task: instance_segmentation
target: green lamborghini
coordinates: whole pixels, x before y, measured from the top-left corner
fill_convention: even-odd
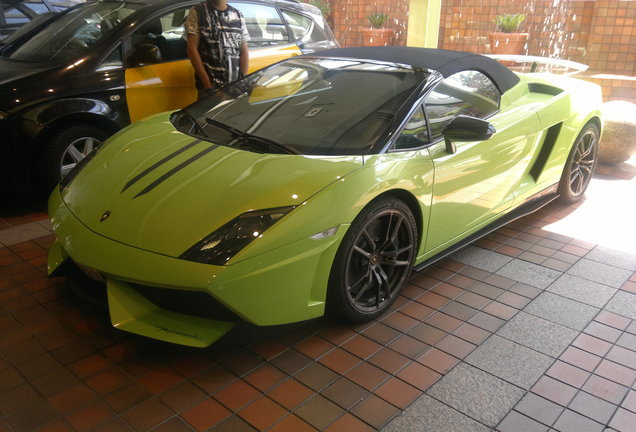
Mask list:
[[[122,330],[173,343],[202,347],[210,345],[241,321],[264,326],[308,320],[332,311],[347,320],[364,321],[376,318],[390,307],[414,268],[421,269],[504,224],[541,207],[557,198],[571,202],[581,198],[593,174],[601,131],[599,86],[562,75],[515,73],[490,57],[451,51],[401,47],[335,49],[288,59],[256,72],[179,111],[152,116],[119,132],[78,164],[50,196],[49,211],[57,239],[49,252],[49,274],[65,271],[83,276],[73,279],[97,298],[105,290],[112,325]]]

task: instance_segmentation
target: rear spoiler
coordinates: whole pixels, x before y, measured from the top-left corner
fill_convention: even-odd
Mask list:
[[[513,55],[497,54],[487,55],[487,56],[496,60],[509,61],[519,64],[524,64],[531,63],[530,72],[537,72],[537,65],[545,65],[560,68],[571,69],[573,70],[563,74],[567,75],[574,75],[586,70],[590,67],[587,65],[572,61],[561,59],[550,58],[537,56]]]

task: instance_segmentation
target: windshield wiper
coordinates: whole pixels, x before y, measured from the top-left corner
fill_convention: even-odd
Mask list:
[[[185,112],[192,121],[194,126],[199,130],[204,137],[209,137],[209,136],[205,131],[201,124],[199,124],[199,123],[194,115],[185,109],[181,111]]]
[[[226,130],[231,133],[233,137],[243,141],[249,140],[250,144],[261,143],[284,153],[300,155],[301,153],[293,147],[274,139],[255,135],[240,130],[209,117],[206,117],[206,122],[213,125]]]

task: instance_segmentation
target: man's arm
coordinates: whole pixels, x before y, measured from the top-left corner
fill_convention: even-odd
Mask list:
[[[243,75],[247,75],[249,66],[249,52],[248,47],[246,42],[242,42],[240,50],[239,64],[239,68],[241,72]]]
[[[200,81],[204,89],[208,89],[212,88],[212,85],[205,69],[201,58],[198,49],[200,36],[197,34],[187,34],[187,53],[190,60],[192,64],[196,74]]]

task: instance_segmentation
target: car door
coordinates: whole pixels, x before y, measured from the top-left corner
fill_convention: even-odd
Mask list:
[[[459,237],[463,237],[485,225],[513,204],[515,190],[528,168],[530,150],[539,127],[538,119],[532,111],[519,109],[509,109],[503,112],[499,111],[500,93],[488,77],[477,71],[463,71],[441,81],[427,96],[424,103],[433,144],[429,148],[435,169],[435,175],[426,252],[442,249]],[[451,120],[460,114],[487,119],[496,129],[497,133],[488,140],[473,142],[457,142],[455,153],[447,151],[442,132]]]
[[[131,123],[155,113],[183,108],[196,100],[197,94],[194,79],[194,71],[187,56],[187,40],[183,25],[190,6],[182,6],[143,23],[128,39],[128,55],[126,59],[126,95]]]
[[[276,7],[262,4],[246,2],[230,2],[233,6],[242,12],[250,38],[248,45],[250,49],[249,70],[251,72],[262,68],[276,62],[302,53],[297,45],[286,24]]]

